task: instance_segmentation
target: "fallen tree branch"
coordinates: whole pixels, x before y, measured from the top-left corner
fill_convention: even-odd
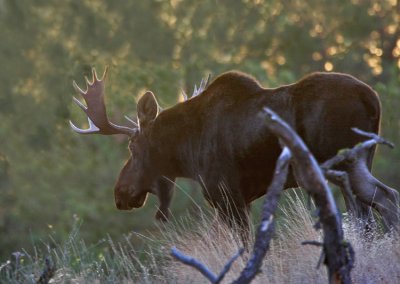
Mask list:
[[[184,255],[184,254],[177,249],[178,248],[172,247],[171,252],[172,256],[181,262],[185,264],[194,268],[204,275],[211,283],[216,284],[220,283],[223,279],[226,274],[230,269],[232,265],[237,258],[243,254],[244,250],[242,247],[228,262],[227,262],[222,270],[219,275],[214,274],[207,266],[200,261],[192,257]]]
[[[329,170],[336,165],[344,161],[357,159],[357,156],[360,152],[379,144],[387,145],[388,147],[393,148],[394,144],[388,141],[374,133],[365,132],[357,128],[352,128],[353,131],[360,135],[365,136],[371,138],[371,139],[358,144],[352,148],[348,149],[344,149],[340,151],[337,155],[321,164],[320,168],[321,167],[323,171]]]
[[[350,129],[360,135],[371,138],[373,140],[375,140],[377,144],[382,144],[387,146],[393,149],[395,147],[393,143],[387,140],[376,134],[371,132],[367,132],[355,127]]]
[[[269,248],[269,244],[274,231],[274,222],[273,215],[276,211],[280,195],[282,191],[287,178],[288,172],[289,161],[291,158],[291,154],[288,148],[284,147],[284,148],[277,162],[273,179],[267,191],[264,201],[262,211],[262,218],[261,223],[258,229],[251,257],[237,280],[234,281],[235,284],[250,283],[255,277],[260,270],[263,260]]]
[[[319,216],[324,234],[323,241],[323,248],[325,255],[325,263],[328,269],[328,277],[329,283],[351,283],[351,279],[350,272],[352,268],[353,260],[349,259],[348,248],[349,244],[344,241],[344,237],[340,215],[337,209],[334,199],[319,165],[302,140],[293,129],[274,112],[268,108],[264,108],[260,115],[266,120],[268,129],[280,139],[281,143],[288,147],[292,153],[293,157],[291,164],[295,173],[296,179],[305,190],[312,196],[319,211]]]
[[[318,241],[304,241],[300,244],[305,245],[311,245],[319,247],[322,247],[323,245],[324,244]]]
[[[351,217],[357,220],[362,220],[361,229],[367,232],[371,230],[375,223],[373,216],[367,213],[368,217],[366,217],[365,207],[356,202],[353,190],[347,172],[331,169],[334,167],[342,163],[350,164],[357,163],[357,160],[364,156],[367,152],[369,148],[373,147],[378,144],[383,144],[393,149],[394,144],[374,133],[366,132],[357,128],[352,128],[352,131],[362,136],[364,136],[370,139],[357,144],[352,148],[348,148],[340,150],[337,155],[324,162],[320,166],[326,178],[333,183],[339,186],[342,190],[347,209]],[[382,184],[380,182],[376,185]]]
[[[347,209],[352,215],[357,216],[358,212],[356,211],[358,210],[355,198],[354,197],[351,187],[349,178],[347,173],[343,171],[334,170],[330,169],[322,169],[325,176],[329,181],[341,187],[342,189],[343,196],[346,206]]]

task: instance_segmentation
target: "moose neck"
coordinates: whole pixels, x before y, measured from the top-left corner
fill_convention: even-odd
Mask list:
[[[174,178],[177,177],[194,178],[194,173],[195,169],[190,169],[195,164],[199,154],[197,143],[199,143],[202,130],[202,118],[200,113],[195,109],[196,105],[189,102],[185,102],[174,106],[161,112],[154,122],[152,129],[151,140],[153,143],[153,147],[154,158],[158,166],[160,174]]]

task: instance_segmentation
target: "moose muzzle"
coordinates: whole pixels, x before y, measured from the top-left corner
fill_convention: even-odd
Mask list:
[[[114,193],[115,191],[115,201],[116,207],[120,210],[130,210],[134,208],[139,208],[143,206],[147,198],[147,192],[136,194],[132,188],[124,187],[116,187]]]

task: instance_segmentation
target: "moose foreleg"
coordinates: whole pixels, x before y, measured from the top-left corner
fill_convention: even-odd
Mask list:
[[[154,189],[154,193],[157,195],[159,202],[159,207],[156,213],[155,218],[160,221],[167,222],[169,218],[169,206],[170,206],[173,195],[174,183],[174,181],[167,178],[162,177],[157,181]]]

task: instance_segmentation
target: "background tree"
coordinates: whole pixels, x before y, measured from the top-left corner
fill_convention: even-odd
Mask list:
[[[76,220],[84,220],[81,233],[88,242],[95,242],[109,233],[115,237],[132,230],[140,231],[153,229],[154,199],[149,200],[152,205],[131,214],[116,211],[111,189],[127,153],[125,138],[81,137],[69,130],[68,119],[83,122],[85,117],[72,103],[71,97],[74,93],[71,83],[74,78],[81,84],[82,74],[88,75],[92,66],[102,69],[106,64],[111,66],[107,89],[110,117],[121,122],[124,114],[135,116],[135,99],[146,89],[151,89],[160,99],[163,107],[171,106],[179,99],[181,87],[190,92],[194,84],[209,73],[215,75],[231,69],[238,69],[253,75],[266,86],[272,87],[293,82],[309,72],[325,70],[350,73],[376,88],[382,99],[383,108],[382,135],[389,140],[399,144],[400,39],[400,2],[395,0],[342,1],[252,0],[230,1],[214,0],[198,1],[164,0],[111,1],[99,0],[27,1],[1,0],[0,5],[0,150],[2,154],[0,165],[0,231],[0,255],[7,256],[14,250],[54,233],[58,239],[64,237]],[[394,151],[380,149],[373,168],[378,176],[393,187],[400,188],[400,178],[397,173],[400,163],[400,148]],[[173,211],[178,215],[188,210],[188,198],[178,193],[174,201]],[[181,181],[182,187],[187,190],[186,181]]]

